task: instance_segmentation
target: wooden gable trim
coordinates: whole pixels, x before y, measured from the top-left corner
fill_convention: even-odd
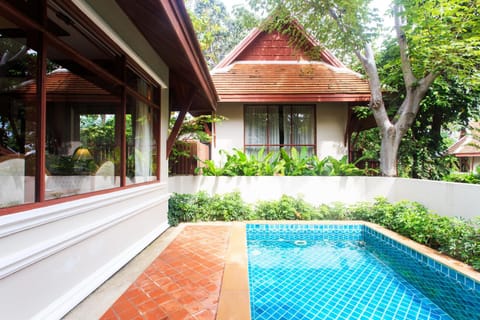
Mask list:
[[[263,31],[262,31],[258,28],[253,28],[250,33],[223,59],[218,63],[218,65],[211,71],[213,72],[217,69],[225,68],[227,66],[233,63],[238,56],[252,43],[254,42]]]

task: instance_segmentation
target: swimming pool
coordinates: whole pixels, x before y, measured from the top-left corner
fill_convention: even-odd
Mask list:
[[[454,319],[466,320],[480,319],[480,283],[457,272],[363,224],[342,225],[304,224],[246,224],[251,316],[253,320],[306,319]]]

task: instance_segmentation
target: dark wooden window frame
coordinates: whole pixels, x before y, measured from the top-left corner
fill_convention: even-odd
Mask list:
[[[147,184],[158,183],[160,178],[161,151],[160,122],[160,98],[149,100],[126,83],[126,71],[128,67],[140,77],[158,89],[153,91],[160,95],[160,85],[150,76],[132,59],[122,50],[78,9],[71,2],[62,2],[62,6],[80,23],[108,47],[117,52],[121,53],[121,67],[117,75],[113,75],[89,59],[77,53],[75,49],[61,41],[53,34],[47,30],[46,0],[42,0],[41,7],[43,11],[39,22],[28,17],[8,3],[0,1],[0,10],[4,16],[20,27],[34,34],[38,40],[37,89],[37,107],[38,111],[37,116],[36,175],[35,202],[11,207],[0,208],[0,216],[60,203],[89,197],[95,195],[108,193],[127,188],[132,188]],[[45,200],[45,156],[47,95],[45,86],[47,59],[47,46],[52,46],[73,58],[76,62],[94,72],[107,81],[121,88],[119,110],[121,135],[120,137],[121,161],[120,171],[121,187],[75,195],[57,199]],[[125,117],[127,109],[127,94],[156,109],[159,118],[153,129],[156,142],[156,181],[126,185],[126,154]],[[157,100],[158,104],[153,102]]]

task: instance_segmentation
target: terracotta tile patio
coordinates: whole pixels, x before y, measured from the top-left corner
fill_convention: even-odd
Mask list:
[[[120,297],[101,318],[102,320],[121,319],[215,319],[216,315],[228,244],[232,227],[227,225],[207,226],[190,226],[185,227],[172,243],[167,247]]]

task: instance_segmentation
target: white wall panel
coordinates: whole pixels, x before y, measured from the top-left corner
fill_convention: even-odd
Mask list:
[[[6,216],[0,218],[0,248],[2,255],[0,262],[0,300],[2,304],[0,311],[0,319],[57,319],[67,312],[112,275],[146,246],[168,228],[167,219],[168,197],[166,184],[152,184],[51,206]]]

